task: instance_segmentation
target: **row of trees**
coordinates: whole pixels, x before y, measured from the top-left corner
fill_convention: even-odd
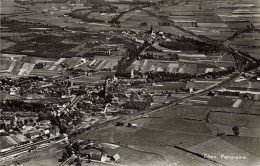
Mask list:
[[[177,81],[186,80],[190,81],[192,79],[199,78],[203,78],[207,77],[216,78],[230,74],[235,71],[235,68],[233,67],[228,67],[227,70],[217,71],[205,73],[197,74],[198,73],[193,74],[187,73],[172,73],[163,71],[161,72],[147,72],[146,74],[148,79],[151,79],[155,81],[156,82],[173,81]]]
[[[24,101],[18,100],[6,100],[6,102],[1,101],[0,104],[0,108],[4,110],[2,111],[9,112],[23,112],[27,111],[32,112],[40,112],[44,110],[46,108],[44,104],[38,103],[25,103]]]
[[[19,86],[19,87],[23,84],[32,83],[30,82],[39,81],[43,81],[43,78],[38,76],[31,76],[29,77],[23,77],[16,79],[6,78],[0,79],[0,80],[2,83],[2,85]]]
[[[144,110],[150,106],[151,104],[150,102],[144,101],[146,102],[140,101],[130,101],[128,102],[127,102],[121,105],[121,107],[123,107],[125,109],[135,109],[139,111]]]
[[[226,91],[214,91],[216,92],[209,91],[208,94],[208,96],[215,96],[217,93],[217,95],[232,96],[240,96],[240,92]]]
[[[245,65],[244,70],[246,72],[256,69],[260,66],[260,61],[258,60],[256,60],[255,63],[250,62]]]
[[[162,22],[158,22],[159,26],[170,26],[172,24],[169,22],[164,21]]]
[[[147,78],[150,79],[151,79],[156,82],[174,81],[187,80],[189,80],[195,78],[195,75],[194,74],[184,73],[178,73],[162,72],[147,72],[146,75],[147,73]]]
[[[128,52],[128,57],[126,58],[124,57],[119,61],[117,71],[115,74],[116,76],[125,77],[129,77],[132,75],[129,73],[125,73],[126,69],[137,59],[140,54],[146,47],[150,45],[148,42],[145,42],[141,47],[132,49],[130,47],[127,52]]]
[[[145,59],[157,59],[166,60],[177,61],[179,60],[179,56],[176,54],[170,54],[158,56],[159,55],[154,55],[153,53],[149,53],[147,52],[148,53],[139,56],[140,58]]]

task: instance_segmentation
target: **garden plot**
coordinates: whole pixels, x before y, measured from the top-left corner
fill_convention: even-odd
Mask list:
[[[130,67],[126,70],[139,69],[141,69],[141,72],[154,71],[160,71],[175,72],[177,71],[179,67],[179,63],[174,61],[170,62],[171,61],[160,60],[142,59],[143,60],[138,60],[134,61]]]
[[[18,75],[20,76],[29,75],[33,69],[35,64],[29,63],[24,63],[22,67],[21,67],[19,72]]]
[[[8,71],[12,64],[13,63],[15,63],[15,61],[12,61],[0,58],[0,69],[1,73],[3,71]],[[12,70],[11,68],[10,72]],[[14,64],[13,65],[14,67]]]

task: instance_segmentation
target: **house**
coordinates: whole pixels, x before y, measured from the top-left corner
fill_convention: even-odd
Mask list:
[[[17,134],[17,135],[11,137],[19,144],[19,145],[29,143],[29,139],[25,137],[25,136],[21,134]]]
[[[93,72],[85,72],[85,75],[90,76],[94,75],[93,74]]]
[[[38,138],[40,136],[39,133],[40,132],[30,132],[32,133],[27,133],[26,136],[27,138],[34,139]]]
[[[87,150],[82,150],[81,153],[82,156],[85,156],[90,159],[101,161],[102,156],[102,152],[98,150],[94,149],[85,149]],[[90,145],[91,148],[93,145]]]
[[[138,127],[138,125],[136,124],[128,123],[128,126],[126,127]]]
[[[16,92],[15,91],[11,91],[10,94],[12,96],[16,95]]]
[[[25,125],[21,128],[24,130],[28,131],[33,129],[33,126],[29,126]]]
[[[105,160],[106,156],[107,155],[103,155],[102,153],[99,154],[95,153],[91,152],[93,153],[90,153],[89,157],[90,155],[90,159],[96,160],[104,162],[106,159]]]
[[[44,130],[40,132],[39,135],[41,135],[41,136],[49,134],[51,132],[48,130]]]
[[[136,124],[132,124],[132,127],[138,127],[138,125]]]
[[[3,134],[7,133],[6,132],[5,130],[1,129],[0,131],[0,135]]]
[[[51,124],[51,121],[49,120],[43,120],[39,123],[41,123],[41,125],[46,125]]]
[[[111,160],[115,161],[115,162],[120,160],[120,156],[117,154],[116,154],[112,156],[111,159]]]

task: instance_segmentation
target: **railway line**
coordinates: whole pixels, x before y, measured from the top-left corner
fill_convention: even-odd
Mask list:
[[[41,148],[41,145],[45,144],[49,146],[55,144],[64,140],[65,142],[66,138],[66,137],[62,135],[60,136],[49,139],[44,140],[36,142],[37,143],[32,143],[26,144],[22,146],[16,147],[5,152],[0,153],[0,160],[4,160],[3,159],[12,157],[14,158],[18,155],[22,153],[24,153],[35,150],[39,148]],[[42,147],[46,147],[47,146],[42,146]],[[53,141],[55,142],[50,142]]]

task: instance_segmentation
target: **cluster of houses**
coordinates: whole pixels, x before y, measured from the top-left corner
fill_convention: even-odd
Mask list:
[[[110,163],[112,164],[121,160],[121,158],[119,154],[113,151],[114,150],[120,147],[120,146],[114,144],[106,143],[97,144],[92,141],[87,141],[79,140],[73,143],[76,144],[77,144],[76,148],[77,150],[74,149],[74,154],[80,158],[81,160],[94,161],[99,161],[105,163]],[[75,147],[73,144],[72,143],[72,147]]]
[[[28,124],[23,124],[15,118],[15,119],[11,125],[10,129],[6,130],[7,129],[1,129],[0,132],[1,136],[1,140],[4,146],[2,147],[1,148],[1,152],[7,150],[9,150],[15,147],[29,143],[35,142],[46,139],[56,137],[60,135],[58,127],[54,127],[49,120],[44,120],[37,123],[31,122],[26,123]]]

